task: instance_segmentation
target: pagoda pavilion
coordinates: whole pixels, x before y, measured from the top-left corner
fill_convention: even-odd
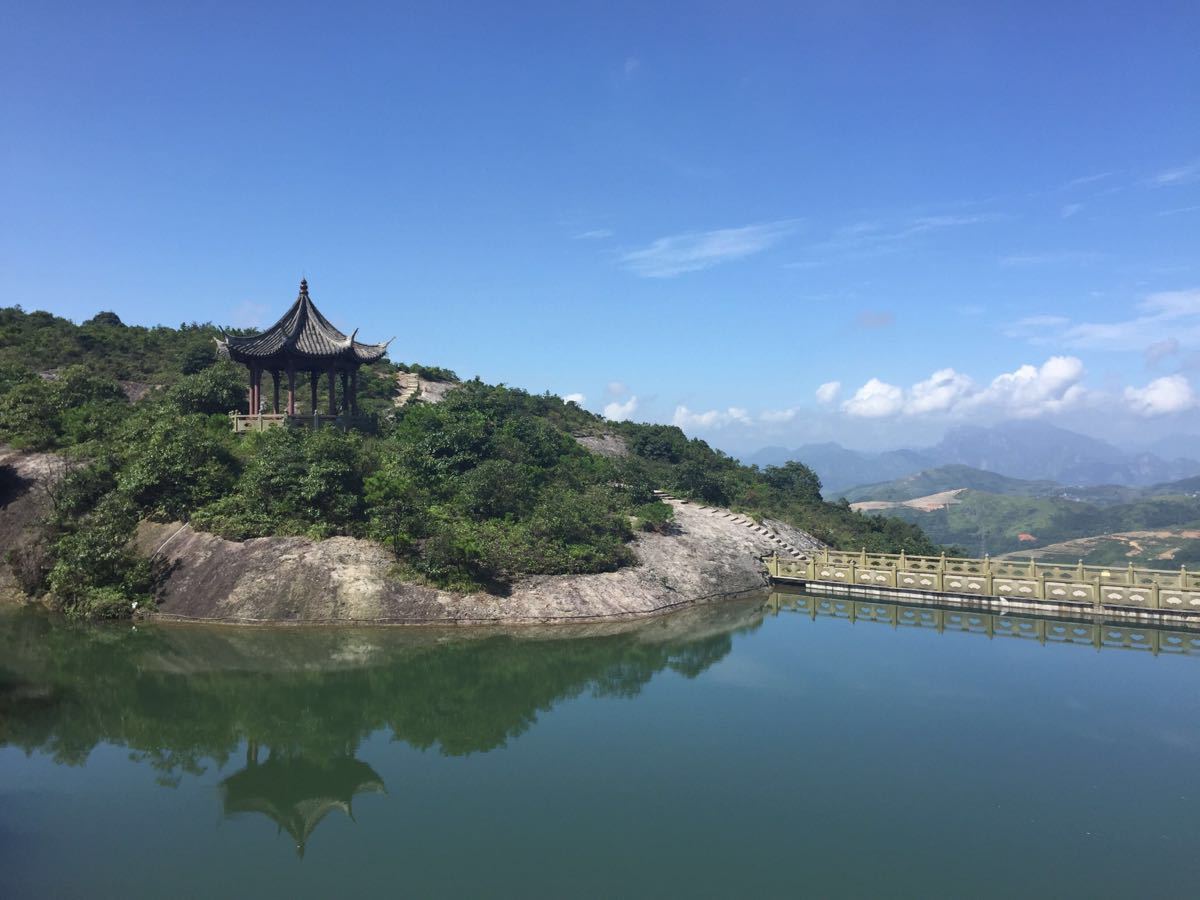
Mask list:
[[[390,341],[380,344],[364,344],[356,340],[357,330],[348,336],[331,324],[316,307],[309,295],[307,281],[301,280],[298,298],[279,321],[262,333],[249,336],[224,335],[217,342],[219,354],[248,367],[249,373],[249,416],[233,415],[235,430],[246,431],[281,425],[334,420],[347,421],[357,416],[358,369],[362,364],[375,362],[383,357]],[[311,391],[311,403],[306,417],[296,416],[296,376],[298,372],[308,372]],[[261,389],[263,372],[270,373],[273,383],[272,412],[264,414]],[[322,374],[328,377],[328,415],[320,415],[318,393]],[[281,381],[286,376],[287,405],[281,410]],[[341,380],[341,403],[338,402],[337,381]]]

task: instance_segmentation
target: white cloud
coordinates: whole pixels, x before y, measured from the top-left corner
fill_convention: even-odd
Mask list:
[[[969,377],[961,374],[949,367],[933,373],[930,378],[915,384],[910,389],[905,409],[907,413],[915,415],[946,412],[950,410],[974,389],[974,383]]]
[[[751,418],[747,410],[739,407],[730,407],[725,410],[710,410],[703,412],[693,412],[687,406],[678,405],[674,413],[673,424],[683,429],[724,427],[734,423],[746,425],[751,424]]]
[[[629,419],[638,408],[638,397],[635,395],[629,397],[629,399],[623,402],[614,401],[604,406],[603,411],[603,416],[607,419],[615,421],[619,421]]]
[[[1176,374],[1155,379],[1142,388],[1127,387],[1124,392],[1125,400],[1133,412],[1144,417],[1150,417],[1182,412],[1193,409],[1197,406],[1197,396],[1191,385],[1184,376]]]
[[[1161,171],[1152,177],[1151,182],[1158,186],[1169,186],[1188,183],[1200,179],[1200,159],[1188,163]]]
[[[821,384],[816,390],[815,395],[819,404],[826,405],[834,403],[838,398],[841,392],[842,386],[841,381],[832,381]]]
[[[997,376],[986,386],[980,387],[969,377],[950,368],[942,369],[907,389],[872,378],[841,406],[848,416],[863,418],[882,418],[898,416],[949,415],[988,412],[1023,418],[1071,409],[1086,403],[1092,396],[1081,384],[1084,373],[1083,363],[1075,357],[1054,356],[1040,366],[1026,365]]]
[[[1066,356],[1053,356],[1040,366],[1024,365],[1012,372],[999,375],[983,390],[962,398],[967,407],[991,407],[1021,418],[1035,417],[1050,412],[1059,412],[1080,405],[1087,400],[1088,394],[1080,383],[1084,374],[1083,364],[1078,358]]]
[[[586,401],[585,395],[581,393],[571,393],[563,396],[563,401],[570,403],[575,403],[576,405],[583,406]]]
[[[606,386],[606,396],[613,397],[620,397],[628,392],[628,387],[623,382],[617,381],[610,381]]]
[[[623,68],[624,72],[627,77],[631,77],[641,66],[640,60],[634,57],[629,57],[624,61]]]
[[[868,418],[890,417],[899,413],[904,407],[904,394],[900,387],[886,383],[876,378],[872,378],[855,392],[853,396],[842,405],[842,410],[850,416]]]
[[[695,232],[659,238],[645,248],[627,253],[621,259],[622,266],[641,277],[666,278],[745,258],[768,249],[793,232],[796,225],[795,219],[703,232]]]
[[[1069,218],[1079,213],[1084,208],[1083,204],[1077,203],[1071,203],[1063,206],[1060,211],[1060,214],[1063,219]]]
[[[614,232],[609,229],[594,229],[579,233],[573,236],[573,240],[594,240],[607,238],[613,236]]]

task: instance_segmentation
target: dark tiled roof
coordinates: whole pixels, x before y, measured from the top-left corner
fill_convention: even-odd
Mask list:
[[[386,351],[387,344],[364,344],[355,340],[356,332],[348,337],[329,322],[320,312],[310,298],[306,280],[301,280],[299,295],[295,302],[278,322],[262,333],[251,336],[227,336],[218,343],[222,351],[238,362],[282,361],[290,358],[299,363],[308,361],[369,363],[380,359]]]

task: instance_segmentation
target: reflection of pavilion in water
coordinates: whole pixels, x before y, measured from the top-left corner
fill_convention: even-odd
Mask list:
[[[359,793],[386,793],[382,779],[370,766],[348,754],[323,761],[314,761],[301,756],[269,751],[267,759],[260,764],[258,743],[252,741],[247,744],[247,762],[245,767],[222,781],[220,786],[224,814],[229,816],[239,813],[258,812],[273,820],[281,831],[287,831],[295,841],[298,856],[303,857],[308,839],[324,817],[334,810],[341,810],[353,820],[353,797]]]
[[[990,638],[1007,637],[1037,641],[1043,644],[1090,645],[1097,649],[1105,648],[1137,650],[1176,655],[1200,655],[1200,632],[1114,624],[1086,619],[1068,620],[1031,616],[1021,616],[972,610],[935,608],[926,605],[916,606],[778,591],[769,596],[768,609],[775,612],[786,610],[804,613],[814,620],[818,616],[842,619],[852,622],[864,621],[888,624],[895,628],[910,627],[984,635]]]

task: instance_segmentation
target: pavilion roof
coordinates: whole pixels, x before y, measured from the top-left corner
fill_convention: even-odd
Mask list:
[[[298,854],[303,855],[307,841],[321,820],[332,811],[339,810],[353,818],[352,800],[359,793],[386,793],[382,778],[367,764],[354,758],[340,757],[325,761],[315,761],[302,758],[282,758],[273,754],[264,763],[251,765],[226,778],[220,785],[224,812],[227,816],[239,813],[256,812],[265,815],[294,838]]]
[[[323,316],[309,296],[307,281],[302,279],[297,299],[282,317],[268,329],[256,335],[244,336],[225,335],[218,343],[220,351],[236,361],[246,363],[282,362],[290,359],[301,364],[313,361],[329,362],[368,363],[376,361],[384,355],[390,341],[380,344],[367,344],[356,341],[357,330],[350,336],[345,335]]]

